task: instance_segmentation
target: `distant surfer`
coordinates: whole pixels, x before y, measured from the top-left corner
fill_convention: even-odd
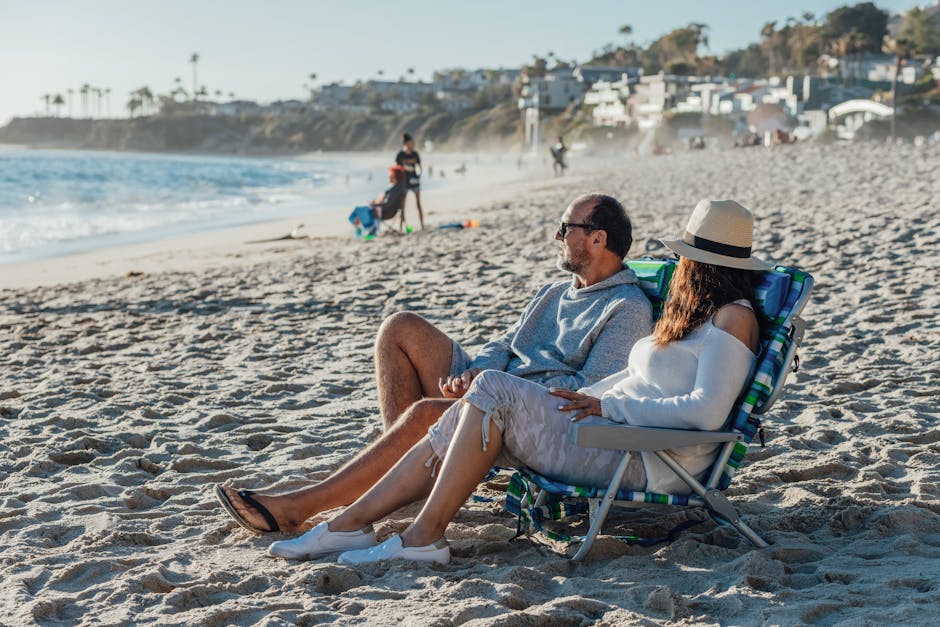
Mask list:
[[[553,169],[555,176],[563,176],[567,165],[565,161],[565,156],[567,149],[562,136],[559,136],[557,143],[550,147],[550,152],[553,159]]]
[[[419,219],[422,230],[425,228],[420,197],[420,188],[421,162],[420,157],[415,148],[415,142],[412,136],[405,132],[402,137],[403,146],[396,156],[395,162],[404,169],[408,177],[407,184],[408,190],[414,192]],[[404,206],[402,206],[399,223],[399,231],[403,230],[405,226],[405,215]]]

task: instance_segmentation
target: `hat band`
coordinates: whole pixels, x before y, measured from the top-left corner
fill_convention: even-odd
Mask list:
[[[686,231],[682,238],[683,242],[701,250],[730,257],[746,259],[750,257],[751,253],[751,247],[743,247],[730,245],[696,236]]]

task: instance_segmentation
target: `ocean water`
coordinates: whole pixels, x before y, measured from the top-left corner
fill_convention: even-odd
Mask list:
[[[0,263],[8,263],[160,238],[171,235],[249,223],[350,204],[374,197],[383,188],[383,172],[373,172],[373,181],[364,165],[346,161],[149,154],[0,149]]]

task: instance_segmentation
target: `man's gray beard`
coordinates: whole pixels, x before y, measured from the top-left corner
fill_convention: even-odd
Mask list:
[[[559,256],[556,261],[556,265],[559,269],[570,273],[575,274],[581,269],[581,265],[574,260],[566,258]]]

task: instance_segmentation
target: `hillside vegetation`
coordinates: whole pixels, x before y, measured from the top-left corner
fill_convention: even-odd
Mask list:
[[[520,113],[513,104],[501,104],[491,108],[475,111],[454,112],[426,111],[399,115],[354,113],[332,110],[274,116],[213,116],[209,115],[155,116],[113,120],[96,120],[57,118],[16,118],[0,130],[0,143],[23,144],[32,146],[111,150],[207,152],[229,154],[280,154],[321,150],[332,151],[392,149],[399,144],[402,131],[413,133],[419,141],[430,140],[439,148],[454,150],[463,150],[498,147],[507,148],[517,147],[523,141]]]

